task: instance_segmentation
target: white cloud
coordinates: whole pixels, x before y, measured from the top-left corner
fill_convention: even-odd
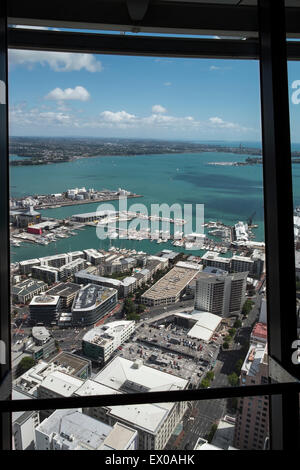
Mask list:
[[[11,49],[9,52],[9,66],[18,66],[23,65],[32,68],[35,64],[39,64],[43,66],[48,65],[53,70],[59,72],[64,71],[78,71],[84,69],[90,72],[97,72],[102,70],[102,65],[100,61],[96,60],[95,56],[91,54],[77,53],[50,52],[42,51],[19,50]]]
[[[63,90],[60,88],[56,88],[47,94],[45,98],[47,99],[60,101],[69,100],[74,100],[85,101],[89,100],[90,96],[89,92],[83,87],[81,86],[76,86],[74,89],[70,88]]]
[[[125,111],[111,112],[113,111],[105,111],[100,114],[100,115],[103,120],[108,122],[115,123],[133,122],[136,118],[136,116]]]
[[[10,123],[15,126],[21,127],[25,127],[50,126],[65,126],[76,125],[77,119],[73,116],[69,114],[59,111],[45,111],[36,107],[28,109],[27,105],[26,103],[22,103],[15,106],[12,106],[10,110]]]
[[[237,123],[234,123],[226,121],[219,117],[213,117],[209,118],[209,121],[213,127],[220,128],[233,129],[239,131],[244,131],[253,130],[245,127],[244,127]]]
[[[152,112],[156,114],[166,113],[167,109],[162,106],[158,104],[157,105],[153,105],[152,108]]]
[[[170,82],[166,82],[165,81],[164,86],[170,86],[173,84]]]
[[[218,70],[221,68],[213,65],[211,66],[210,66],[209,70],[214,71],[214,70]]]
[[[146,136],[149,132],[159,136],[161,132],[171,136],[176,136],[180,135],[193,136],[197,135],[202,137],[227,136],[233,136],[237,134],[249,132],[257,132],[255,129],[247,128],[237,123],[227,121],[217,116],[211,117],[206,120],[198,120],[191,116],[174,116],[163,113],[154,113],[143,116],[139,116],[128,112],[124,110],[116,111],[106,110],[95,116],[83,113],[80,110],[69,108],[65,106],[66,101],[57,100],[55,110],[49,105],[30,108],[26,102],[23,102],[10,108],[10,124],[13,130],[18,129],[20,133],[24,129],[50,129],[55,132],[63,128],[63,133],[67,128],[71,132],[80,129],[104,129],[109,130],[115,134],[120,130],[120,135],[125,132],[129,135],[131,133],[141,136]]]

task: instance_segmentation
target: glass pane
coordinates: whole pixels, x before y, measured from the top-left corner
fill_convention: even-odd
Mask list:
[[[18,450],[130,450],[171,450],[193,451],[197,450],[269,450],[268,400],[263,397],[246,397],[236,399],[173,403],[119,406],[112,406],[97,408],[78,408],[44,412],[34,411],[13,413],[13,449]],[[214,420],[207,415],[207,408],[215,410]],[[234,414],[238,405],[238,415]],[[130,419],[134,414],[135,420]]]
[[[32,399],[65,396],[156,391],[258,384],[268,381],[263,203],[258,62],[254,61],[229,61],[120,57],[53,53],[11,50],[10,55],[10,136],[12,331],[14,390]],[[224,401],[199,403],[190,417],[185,419],[186,408],[181,410],[156,448],[186,446],[188,438],[181,444],[176,432],[187,424],[196,428],[195,439],[206,439],[213,424],[226,419],[228,403]],[[240,407],[233,399],[229,413],[233,421],[238,418]],[[247,443],[249,448],[262,448],[258,439]],[[145,404],[139,412],[150,413]],[[129,421],[134,426],[136,416]]]

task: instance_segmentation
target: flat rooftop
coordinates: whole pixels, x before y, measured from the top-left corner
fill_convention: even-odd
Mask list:
[[[40,271],[49,272],[53,272],[57,273],[58,272],[58,268],[52,266],[44,265],[42,266],[33,266],[33,268],[32,269]]]
[[[254,261],[249,257],[242,256],[236,255],[235,254],[232,258],[232,260],[245,262],[254,263]]]
[[[221,257],[219,253],[211,251],[207,251],[202,257],[202,261],[203,259],[214,260],[215,260],[219,262],[230,263],[231,258]]]
[[[82,270],[76,273],[75,274],[75,278],[80,280],[81,279],[85,279],[90,280],[92,284],[94,280],[96,282],[108,283],[115,287],[117,289],[124,284],[123,283],[123,282],[119,280],[111,278],[104,277],[89,273],[88,270]]]
[[[72,309],[73,312],[79,311],[83,311],[92,310],[100,304],[108,299],[118,292],[114,289],[93,284],[87,284],[86,286],[80,289],[77,293],[73,302]]]
[[[74,283],[68,282],[66,283],[61,283],[50,289],[46,292],[49,295],[57,295],[61,297],[67,297],[70,295],[74,294],[81,289],[80,285]]]
[[[74,410],[67,409],[63,410],[57,410],[42,422],[37,428],[37,430],[49,436],[55,433],[55,440],[59,442],[60,445],[64,445],[70,450],[75,450],[79,447],[88,449],[97,450],[104,443],[105,439],[110,433],[112,431],[112,427],[81,412],[75,409]],[[72,435],[72,441],[70,438]]]
[[[102,447],[100,448],[103,450],[119,450],[126,449],[128,445],[137,434],[135,430],[121,423],[116,422],[111,432],[106,438]]]
[[[173,375],[152,368],[145,365],[139,361],[134,362],[121,357],[116,357],[92,379],[97,382],[119,391],[129,392],[145,390],[150,391],[177,390],[183,390],[187,385],[188,381]]]
[[[44,379],[40,385],[45,388],[53,392],[65,397],[69,397],[73,395],[76,390],[83,384],[83,380],[60,371],[56,370],[56,371],[52,372]]]
[[[47,284],[40,280],[32,279],[27,279],[11,287],[11,293],[14,295],[25,295],[35,291],[40,288],[47,286]]]
[[[191,320],[195,322],[193,327],[191,328],[187,334],[188,337],[195,338],[208,342],[211,338],[218,327],[222,321],[222,317],[205,311],[195,311],[190,314],[185,313],[181,313],[175,314],[175,317],[184,318]]]
[[[267,363],[267,345],[257,342],[258,343],[251,342],[250,346],[242,367],[241,370],[246,373],[250,376],[254,376],[258,374],[260,367],[261,363]]]
[[[51,336],[50,332],[44,327],[42,326],[36,326],[32,328],[32,335],[36,340],[46,342]]]
[[[259,322],[257,323],[256,323],[253,329],[251,334],[256,337],[260,337],[264,340],[267,340],[267,326],[265,323]]]
[[[36,263],[40,263],[40,259],[34,258],[36,259],[32,259],[21,261],[20,260],[19,265],[22,266],[30,265]]]
[[[90,362],[89,360],[75,355],[71,353],[64,351],[62,351],[57,355],[49,361],[49,364],[53,364],[57,366],[61,366],[65,368],[68,368],[68,373],[72,375],[77,375],[78,371],[79,373],[83,367],[87,366]]]
[[[83,336],[82,340],[88,342],[98,345],[104,345],[107,340],[112,341],[115,336],[120,334],[124,330],[130,326],[136,323],[133,321],[120,320],[122,321],[114,321],[98,327],[96,327],[90,330]],[[104,339],[104,344],[103,342]]]
[[[46,305],[50,305],[54,306],[58,304],[59,300],[59,296],[45,295],[37,295],[39,296],[34,296],[30,303],[30,306],[35,306],[39,305],[41,306]]]
[[[199,272],[197,276],[197,280],[201,280],[203,282],[214,283],[223,282],[225,277],[229,276],[228,275],[228,273],[226,272],[220,275],[215,273],[206,272],[202,271],[204,272]]]
[[[164,276],[160,279],[149,289],[142,295],[142,297],[155,300],[157,299],[175,297],[181,292],[198,273],[195,269],[186,268],[175,266]]]
[[[203,273],[208,274],[213,274],[218,276],[222,275],[226,275],[229,273],[225,270],[222,270],[222,269],[210,266],[208,266],[203,269]]]
[[[91,379],[87,379],[77,390],[75,394],[79,396],[101,395],[109,395],[120,394],[121,392],[97,382]]]

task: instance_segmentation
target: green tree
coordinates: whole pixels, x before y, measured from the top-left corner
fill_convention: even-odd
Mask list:
[[[232,328],[228,330],[229,333],[231,337],[235,337],[234,336],[236,332],[236,329],[234,328]]]
[[[242,314],[244,315],[248,315],[250,312],[254,303],[254,302],[249,299],[247,299],[244,304],[242,310]]]
[[[141,313],[145,311],[146,307],[145,305],[141,304],[139,304],[136,309],[137,313]]]
[[[241,320],[237,319],[234,324],[234,328],[239,328],[243,325],[242,324]]]
[[[228,381],[231,386],[235,386],[238,385],[239,381],[239,379],[238,375],[234,372],[228,376]]]
[[[27,357],[22,358],[17,367],[16,373],[17,377],[18,377],[23,374],[28,370],[34,366],[36,362],[31,356],[27,356]]]
[[[210,380],[206,378],[204,378],[201,383],[201,385],[200,383],[201,388],[208,388],[210,385]]]
[[[136,311],[136,307],[134,303],[131,299],[127,297],[124,302],[124,312],[126,315],[135,313]]]
[[[235,370],[238,375],[240,374],[241,368],[243,364],[243,360],[241,359],[240,359],[236,362],[235,366]]]
[[[127,320],[132,320],[139,321],[140,319],[140,315],[139,315],[136,313],[131,313],[126,316]]]
[[[232,341],[232,337],[229,335],[227,335],[224,339],[225,342],[230,343]]]
[[[207,371],[206,378],[210,381],[212,381],[214,378],[214,373],[213,371],[209,371],[208,373]]]
[[[226,341],[224,341],[223,345],[223,349],[229,349],[229,343]]]

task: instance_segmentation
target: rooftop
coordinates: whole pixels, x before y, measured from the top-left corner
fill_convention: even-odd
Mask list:
[[[101,286],[94,284],[88,284],[79,290],[77,293],[73,302],[72,309],[73,312],[91,310],[103,302],[108,299],[116,293],[116,290],[111,288]]]
[[[36,258],[35,259],[31,259],[22,261],[19,262],[19,265],[24,266],[29,265],[35,263],[40,263],[40,259]]]
[[[61,366],[68,369],[68,373],[72,375],[77,375],[82,369],[84,367],[90,364],[89,360],[73,354],[66,351],[62,351],[57,355],[49,361],[49,364],[53,364],[56,366]]]
[[[202,261],[203,259],[214,260],[215,260],[219,262],[226,263],[230,263],[230,258],[227,258],[220,256],[220,254],[216,252],[211,251],[207,251],[202,257]]]
[[[209,341],[222,320],[222,317],[213,314],[209,312],[203,311],[199,311],[195,310],[189,314],[187,313],[181,313],[175,314],[175,316],[185,318],[194,321],[194,325],[189,331],[187,335],[189,337],[200,339],[207,342]]]
[[[82,339],[84,341],[90,342],[94,344],[101,344],[103,340],[103,334],[106,337],[110,337],[111,340],[122,331],[127,328],[131,325],[135,325],[135,321],[120,320],[122,321],[114,321],[98,327],[92,329],[87,332]]]
[[[81,288],[80,285],[74,283],[68,282],[66,283],[61,283],[50,289],[46,292],[49,295],[57,295],[61,297],[66,297],[75,293]]]
[[[75,278],[78,279],[83,278],[91,281],[91,284],[93,281],[98,282],[109,283],[115,287],[118,288],[123,285],[123,282],[119,280],[111,278],[104,277],[89,273],[88,270],[82,270],[76,273],[75,274]]]
[[[251,263],[255,262],[249,257],[234,255],[232,258],[232,260],[241,261]]]
[[[59,296],[43,295],[37,295],[39,296],[34,296],[30,303],[30,306],[45,305],[57,305],[59,301]]]
[[[64,397],[68,397],[72,396],[75,391],[83,384],[83,380],[59,371],[57,370],[53,372],[46,376],[40,385],[45,388]]]
[[[45,434],[52,437],[55,441],[69,450],[74,450],[81,448],[88,450],[98,450],[112,431],[112,427],[97,420],[75,409],[65,409],[63,410],[57,410],[47,418],[37,427],[37,431],[40,431]]]
[[[101,449],[104,450],[118,450],[127,449],[128,445],[137,434],[135,430],[121,423],[116,422],[112,430],[108,436],[107,436]]]
[[[210,266],[208,266],[203,269],[203,273],[208,274],[213,274],[217,276],[223,275],[227,275],[228,273],[228,272],[219,268],[214,267]]]
[[[198,271],[194,269],[189,268],[185,267],[180,267],[176,266],[160,279],[149,289],[141,296],[143,297],[153,299],[176,297],[189,283],[196,275]]]
[[[31,292],[35,292],[38,289],[47,286],[43,281],[34,279],[27,279],[11,287],[11,293],[14,295],[23,295],[30,294]]]
[[[49,332],[45,327],[41,326],[36,326],[32,328],[32,334],[33,338],[39,341],[41,341],[46,342],[51,336]]]
[[[256,337],[261,338],[264,340],[267,340],[267,326],[265,323],[259,322],[257,323],[256,323],[252,331],[251,335]]]
[[[262,363],[267,363],[267,345],[259,342],[251,342],[250,346],[242,367],[241,370],[242,372],[246,372],[246,374],[250,376],[254,376],[258,374]]]

